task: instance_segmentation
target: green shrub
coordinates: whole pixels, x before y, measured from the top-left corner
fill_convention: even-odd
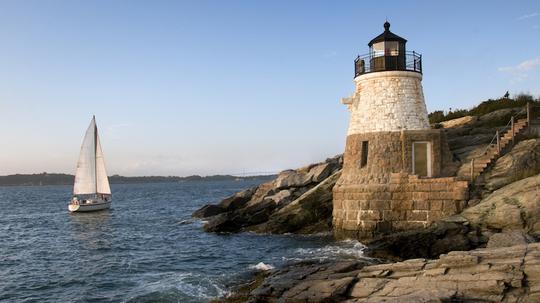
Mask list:
[[[481,116],[501,109],[523,107],[529,102],[540,106],[540,97],[535,100],[533,96],[529,94],[521,93],[512,98],[508,98],[506,93],[504,97],[495,100],[491,99],[482,102],[478,105],[469,110],[463,109],[450,110],[446,114],[440,110],[432,112],[428,116],[430,123],[438,123],[458,118],[469,115],[476,116]]]

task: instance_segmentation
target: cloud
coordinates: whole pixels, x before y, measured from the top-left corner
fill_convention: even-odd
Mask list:
[[[540,14],[538,12],[534,12],[534,13],[523,15],[517,18],[516,20],[520,20],[519,21],[535,17],[540,16]]]
[[[528,77],[529,72],[536,69],[540,67],[540,57],[532,59],[526,60],[522,62],[515,66],[501,67],[497,68],[499,72],[507,73],[513,76],[512,82],[521,81]]]

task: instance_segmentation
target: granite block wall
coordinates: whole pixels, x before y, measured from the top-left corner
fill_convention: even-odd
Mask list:
[[[371,238],[375,235],[426,227],[431,223],[441,218],[461,212],[468,198],[468,182],[457,180],[453,177],[431,178],[422,179],[415,175],[410,175],[406,173],[391,173],[389,182],[385,184],[360,184],[338,185],[334,186],[333,222],[334,228],[338,231],[353,231],[360,238]]]

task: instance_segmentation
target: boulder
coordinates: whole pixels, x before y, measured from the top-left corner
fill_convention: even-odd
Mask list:
[[[290,190],[284,189],[272,195],[268,196],[267,196],[263,199],[273,201],[275,204],[279,206],[287,204],[291,200],[292,194]]]
[[[490,170],[484,174],[485,188],[490,192],[500,188],[511,183],[540,173],[540,139],[529,139],[518,143],[505,155],[498,159]]]
[[[504,230],[524,229],[524,231],[535,235],[539,233],[540,221],[540,175],[536,175],[507,185],[495,191],[485,198],[481,200],[479,204],[464,210],[461,215],[468,219],[471,224],[478,226],[484,229],[489,229],[497,231]]]
[[[303,171],[287,170],[288,171],[281,172],[278,176],[275,181],[276,189],[281,189],[293,187],[302,187],[307,185],[312,182],[311,177],[308,173]]]
[[[311,168],[308,174],[311,180],[311,182],[318,183],[322,181],[328,177],[331,173],[333,168],[331,163],[324,163],[315,166]]]
[[[273,180],[260,184],[256,189],[247,205],[248,206],[261,202],[266,196],[271,195],[276,191],[276,185],[275,181],[277,180]]]

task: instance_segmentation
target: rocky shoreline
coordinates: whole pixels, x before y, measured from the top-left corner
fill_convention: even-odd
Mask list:
[[[402,262],[379,264],[369,264],[364,261],[334,262],[316,263],[304,262],[296,264],[261,275],[247,287],[240,289],[230,297],[217,300],[214,302],[379,302],[540,302],[540,243],[535,243],[501,248],[486,248],[469,251],[454,251],[431,260],[422,258],[410,259]]]
[[[364,254],[374,259],[353,261],[336,260],[332,262],[301,262],[259,274],[247,284],[234,289],[233,294],[215,302],[540,302],[540,244],[536,243],[540,235],[540,139],[531,135],[518,143],[470,187],[470,198],[463,212],[434,222],[429,228],[384,235],[362,242],[368,246]],[[342,156],[336,156],[325,161],[298,169],[281,172],[275,179],[227,198],[216,205],[207,205],[192,215],[207,221],[204,229],[209,232],[297,233],[302,234],[332,231],[332,189],[342,170]],[[513,109],[503,109],[478,117],[466,117],[446,122],[438,126],[445,129],[451,151],[461,162],[460,171],[466,171],[471,158],[480,155],[495,132]]]
[[[260,233],[272,233],[276,234],[289,233],[307,233],[328,232],[332,230],[332,189],[339,176],[342,163],[342,156],[337,156],[320,163],[314,164],[295,170],[287,170],[280,173],[275,179],[238,193],[225,199],[216,205],[207,205],[193,213],[193,217],[204,218],[207,222],[203,228],[208,232],[231,232],[252,231]]]

